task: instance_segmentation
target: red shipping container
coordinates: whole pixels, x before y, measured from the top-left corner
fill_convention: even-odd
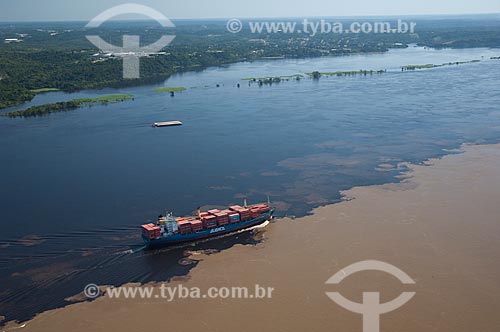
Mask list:
[[[227,213],[220,212],[215,214],[217,223],[229,222],[229,217]]]
[[[256,217],[260,216],[260,209],[258,208],[252,208],[250,212],[250,216],[253,220],[253,218],[258,218]]]
[[[193,231],[201,231],[203,228],[203,222],[200,220],[192,220],[191,222],[191,226]]]
[[[189,219],[184,217],[182,218],[176,218],[178,225],[182,225],[180,224],[187,222],[188,220]]]
[[[219,226],[223,226],[229,224],[229,220],[228,219],[226,220],[222,220],[217,222],[217,223]]]
[[[192,220],[191,223],[192,226],[197,225],[202,225],[202,221],[198,219],[194,220]]]
[[[241,209],[239,212],[241,220],[244,221],[245,221],[251,218],[250,214],[250,210],[248,209]]]
[[[202,221],[214,221],[216,220],[216,216],[210,215],[208,216],[204,217],[203,216]]]
[[[142,229],[147,230],[152,230],[153,227],[155,227],[155,224],[151,223],[147,224],[145,224],[141,226]]]
[[[150,224],[146,224],[141,226],[142,230],[142,234],[146,237],[150,239],[154,239],[160,236],[161,235],[160,230],[160,228],[151,223]]]
[[[211,215],[210,216],[204,217],[202,220],[203,224],[205,228],[209,228],[215,225],[217,225],[216,222],[216,217]]]
[[[213,214],[220,213],[221,211],[217,209],[211,209],[213,210],[209,210],[208,213]]]
[[[181,232],[182,233],[186,232],[190,232],[191,230],[191,222],[188,220],[178,220],[178,225]]]

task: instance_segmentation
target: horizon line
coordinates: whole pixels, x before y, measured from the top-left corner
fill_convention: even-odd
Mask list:
[[[491,16],[500,15],[499,11],[494,13],[455,13],[423,14],[402,14],[380,15],[357,15],[335,16],[290,16],[248,17],[221,17],[189,18],[171,18],[171,20],[183,21],[199,21],[222,20],[222,21],[235,18],[245,20],[255,19],[257,20],[270,19],[268,20],[277,19],[306,19],[304,18],[316,19],[320,18],[325,19],[331,19],[368,18],[399,18],[422,17],[442,17],[465,16]],[[50,20],[52,19],[44,20],[38,20],[0,20],[0,24],[5,23],[66,23],[71,22],[75,23],[80,22],[88,22],[88,19],[70,19]],[[129,19],[112,19],[108,21],[118,22],[137,21],[150,21],[149,19],[131,18]]]

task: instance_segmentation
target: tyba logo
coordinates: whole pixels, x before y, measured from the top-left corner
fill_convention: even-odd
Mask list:
[[[135,79],[140,77],[140,58],[159,51],[170,44],[174,39],[176,35],[163,35],[157,42],[141,47],[140,44],[140,36],[136,35],[123,35],[123,46],[118,46],[110,44],[103,40],[100,36],[94,35],[87,35],[86,38],[103,52],[109,52],[116,56],[123,58],[123,78],[128,79]],[[116,16],[128,14],[136,14],[146,16],[158,22],[162,27],[169,28],[174,28],[175,26],[166,16],[154,9],[140,4],[125,4],[113,7],[103,12],[91,20],[86,26],[86,28],[98,28],[105,22]]]

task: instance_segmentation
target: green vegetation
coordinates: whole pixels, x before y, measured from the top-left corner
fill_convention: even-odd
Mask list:
[[[299,80],[305,76],[301,74],[293,74],[295,75],[280,76],[281,79],[285,80],[294,79]]]
[[[308,73],[306,73],[309,77],[316,80],[322,77],[328,77],[332,76],[339,77],[344,77],[361,75],[368,76],[366,75],[381,74],[388,72],[385,68],[384,70],[369,70],[347,71],[323,72],[316,71]],[[242,80],[247,80],[253,83],[258,83],[260,86],[265,85],[271,85],[275,83],[279,83],[284,80],[288,81],[290,79],[294,78],[299,81],[304,76],[300,74],[284,76],[269,77],[257,78],[245,78]],[[412,65],[405,66],[401,67],[402,71],[422,69],[432,68],[455,65],[461,65],[463,64],[480,62],[480,60],[469,60],[471,61],[451,62],[445,63],[438,65],[434,64]]]
[[[99,103],[103,105],[120,102],[127,100],[133,99],[133,96],[128,94],[119,94],[115,95],[111,95],[103,96],[95,98],[83,98],[71,100],[70,101],[53,103],[36,106],[31,107],[27,109],[1,114],[1,116],[9,117],[13,118],[20,117],[31,117],[40,116],[52,113],[62,112],[74,110],[79,108],[85,105],[91,106],[93,104]]]
[[[184,87],[161,87],[154,90],[157,92],[170,92],[168,93],[177,92],[181,92],[186,90],[186,88]]]
[[[56,91],[60,91],[60,89],[56,88],[42,88],[38,89],[34,89],[30,91],[36,94],[50,92]]]
[[[292,79],[298,81],[300,80],[305,76],[301,74],[295,74],[293,75],[278,76],[272,77],[248,78],[241,79],[244,80],[248,81],[251,83],[258,83],[260,86],[265,85],[271,85],[275,83],[279,83],[283,81],[288,81]]]
[[[115,103],[133,99],[133,95],[129,94],[117,94],[113,95],[108,95],[94,98],[90,98],[74,99],[84,104],[100,103],[104,105],[111,103]]]
[[[228,33],[225,20],[195,21],[178,21],[175,29],[168,29],[167,34],[176,34],[175,40],[160,53],[141,58],[140,65],[141,79],[123,79],[122,58],[97,54],[99,50],[84,37],[89,33],[82,22],[46,23],[18,23],[0,24],[0,40],[22,34],[26,36],[21,43],[0,44],[0,109],[29,101],[39,92],[47,91],[47,87],[67,92],[108,87],[125,87],[164,82],[172,74],[244,61],[274,58],[302,58],[387,52],[391,48],[403,48],[412,43],[437,48],[500,47],[500,22],[496,17],[488,16],[448,20],[422,18],[416,20],[418,33],[396,34],[349,34],[319,34],[312,36],[306,33],[289,34],[285,33],[253,33],[246,28],[237,34]],[[156,41],[166,33],[165,29],[145,21],[132,24],[128,22],[113,22],[99,28],[94,34],[103,36],[110,44],[123,45],[123,31],[141,37],[141,44],[147,45]],[[277,79],[268,77],[254,80],[267,84],[276,83]],[[341,23],[348,27],[353,21],[349,19],[340,19]],[[279,77],[279,81],[301,78],[297,77]]]
[[[14,86],[3,84],[1,79],[0,82],[0,109],[4,108],[18,105],[31,100],[37,95],[31,91],[26,89],[19,86]]]
[[[426,64],[424,65],[409,65],[401,67],[404,70],[411,70],[422,69],[433,68],[437,66],[433,64]]]
[[[321,77],[321,73],[319,71],[315,71],[309,74],[312,78],[317,80],[318,79]]]
[[[357,71],[346,71],[326,72],[322,72],[316,71],[309,73],[305,74],[314,79],[318,79],[323,76],[327,77],[332,76],[339,76],[337,77],[346,76],[366,75],[381,74],[386,72],[386,70],[361,70]],[[265,85],[270,85],[284,81],[288,81],[292,79],[299,81],[305,76],[301,74],[294,74],[296,75],[278,76],[272,77],[250,78],[245,78],[242,80],[246,80],[252,83],[256,83],[260,86]]]
[[[325,77],[334,76],[339,76],[337,77],[348,76],[365,75],[381,74],[386,72],[386,70],[361,70],[357,71],[347,71],[325,72],[320,72],[316,71],[311,73],[306,73],[311,77],[317,79],[322,76],[327,76]]]
[[[402,71],[412,70],[425,69],[440,67],[454,65],[460,65],[470,63],[474,63],[479,62],[481,61],[476,59],[476,60],[465,61],[455,62],[450,62],[437,65],[437,64],[414,65],[409,65],[401,67]]]
[[[384,70],[369,70],[347,71],[323,72],[316,71],[308,73],[306,73],[310,78],[317,79],[321,77],[328,77],[332,76],[341,77],[364,75],[364,76],[376,74],[382,74],[388,72],[385,68]],[[257,78],[245,78],[242,80],[247,80],[253,83],[258,83],[260,86],[265,85],[271,85],[274,83],[278,83],[284,80],[288,81],[290,79],[294,78],[299,81],[304,76],[300,74],[284,76],[269,77]],[[408,70],[412,70],[432,68],[454,65],[461,65],[463,64],[480,62],[480,60],[476,60],[453,62],[444,63],[439,65],[434,64],[412,65],[405,66],[401,67],[402,71]]]
[[[267,77],[253,78],[255,77],[244,78],[241,80],[251,81],[270,80],[278,80],[276,79],[282,80],[299,79],[304,77],[304,75],[300,74],[293,74],[295,75],[291,75],[277,76],[273,77],[271,76]]]

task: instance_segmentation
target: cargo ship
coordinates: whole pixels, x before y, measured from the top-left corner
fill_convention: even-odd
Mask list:
[[[174,217],[171,212],[165,216],[160,215],[156,223],[145,224],[141,226],[143,240],[148,247],[157,247],[196,241],[234,232],[250,228],[263,223],[272,219],[273,215],[275,209],[270,206],[269,202],[266,204],[258,204],[247,206],[245,199],[243,206],[234,205],[225,210],[213,209],[203,213],[199,207],[197,211],[197,216],[179,217]]]

